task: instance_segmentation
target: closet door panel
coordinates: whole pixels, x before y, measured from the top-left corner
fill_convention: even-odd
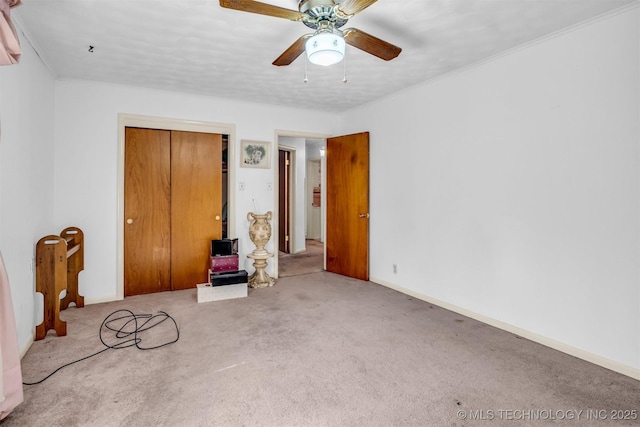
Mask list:
[[[125,128],[125,201],[124,210],[125,214],[124,235],[124,282],[125,296],[165,291],[171,289],[170,261],[171,245],[170,229],[171,225],[170,216],[171,197],[170,178],[170,131],[133,128]]]
[[[209,266],[210,240],[220,239],[222,235],[222,213],[221,198],[222,186],[221,157],[222,135],[177,131],[171,131],[171,281],[173,290],[192,289],[199,283],[208,282],[207,272]]]

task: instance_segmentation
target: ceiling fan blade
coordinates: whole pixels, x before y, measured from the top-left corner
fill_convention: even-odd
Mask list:
[[[388,61],[397,57],[401,53],[402,49],[385,41],[354,28],[351,28],[344,30],[343,35],[346,43],[384,60]]]
[[[293,10],[251,0],[220,0],[220,6],[222,7],[236,10],[265,15],[297,21],[302,20],[302,14],[298,11]]]
[[[360,12],[370,6],[378,0],[343,0],[335,9],[338,13],[343,15],[346,17],[350,17]]]
[[[298,39],[277,58],[273,63],[273,65],[280,66],[284,66],[289,65],[302,54],[305,50],[305,42],[313,34],[307,34],[302,36]]]

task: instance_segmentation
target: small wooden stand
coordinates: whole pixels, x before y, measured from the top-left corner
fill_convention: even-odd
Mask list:
[[[84,240],[82,231],[75,227],[69,227],[62,231],[61,236],[51,235],[41,238],[36,245],[36,292],[42,293],[44,297],[44,315],[43,322],[36,327],[36,340],[42,340],[50,329],[54,329],[58,336],[66,336],[66,322],[60,320],[60,310],[67,308],[70,302],[74,302],[77,307],[84,307],[84,298],[78,294],[78,273],[84,269],[83,244]],[[63,291],[67,293],[64,299],[60,300],[60,295]]]

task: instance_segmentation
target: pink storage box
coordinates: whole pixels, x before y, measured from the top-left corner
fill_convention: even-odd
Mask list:
[[[230,255],[224,255],[210,256],[211,264],[211,272],[216,273],[238,271],[239,262],[239,258],[238,254],[234,254]]]

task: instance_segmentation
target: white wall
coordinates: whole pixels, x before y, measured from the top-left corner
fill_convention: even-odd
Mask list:
[[[268,141],[272,143],[272,168],[277,165],[277,142],[273,141],[276,128],[295,132],[332,133],[336,130],[322,124],[335,122],[337,116],[331,113],[316,112],[170,92],[83,81],[57,81],[56,86],[56,165],[73,164],[74,168],[57,167],[56,174],[55,224],[57,228],[70,225],[80,226],[85,234],[85,270],[80,275],[80,293],[89,301],[114,299],[116,294],[117,173],[118,117],[119,113],[234,124],[236,134],[235,149],[238,153],[241,139]],[[275,189],[274,170],[239,168],[231,165],[236,183],[245,182],[245,191],[235,191],[236,235],[239,239],[241,266],[252,272],[252,262],[245,256],[255,248],[248,237],[247,213],[251,211],[276,211],[274,204],[274,192],[265,190],[269,181]],[[273,251],[273,238],[267,246],[268,251]],[[273,263],[269,263],[268,273],[273,274]]]
[[[55,228],[53,203],[54,195],[54,80],[21,34],[23,52],[19,64],[0,68],[0,246],[9,276],[19,343],[24,352],[33,338],[36,322],[40,323],[44,315],[36,313],[35,274],[32,269],[37,241],[46,234],[58,234],[62,229]]]
[[[324,243],[324,212],[326,204],[324,201],[324,195],[321,194],[321,203],[320,208],[313,206],[313,190],[316,174],[320,180],[321,191],[325,191],[323,181],[325,177],[322,171],[324,162],[323,154],[321,157],[321,148],[323,151],[326,144],[326,139],[306,139],[306,162],[308,170],[311,161],[317,161],[320,166],[320,171],[311,171],[307,170],[307,186],[306,215],[307,220],[306,227],[306,237],[310,239],[317,239]]]
[[[639,14],[637,8],[593,22],[466,70],[412,88],[344,114],[342,132],[371,131],[371,278],[376,281],[519,331],[597,362],[602,362],[638,377],[640,373],[639,174]],[[392,264],[398,264],[398,274],[392,274]]]

